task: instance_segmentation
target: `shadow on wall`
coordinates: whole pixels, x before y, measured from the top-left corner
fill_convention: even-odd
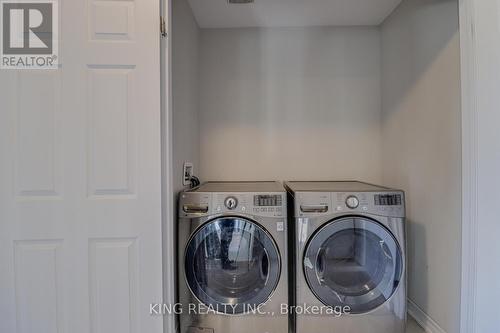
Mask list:
[[[458,0],[405,0],[402,4],[382,25],[382,49],[383,53],[382,88],[383,177],[385,185],[402,188],[407,194],[409,281],[409,298],[447,332],[458,332],[460,319],[461,183],[460,47],[459,43]]]
[[[383,119],[390,117],[392,112],[396,112],[405,102],[410,92],[414,91],[420,80],[434,67],[440,64],[444,52],[451,47],[455,48],[459,38],[458,5],[457,0],[404,0],[400,6],[382,25],[382,49],[384,53],[382,65],[382,72],[384,85],[382,89],[383,95]],[[450,7],[455,7],[452,11]]]
[[[428,260],[428,254],[425,246],[420,245],[427,243],[426,228],[420,223],[413,222],[411,218],[406,219],[407,227],[407,234],[412,236],[407,239],[407,263],[408,285],[415,285],[417,281],[413,281],[418,279],[418,284],[425,286],[428,286],[428,270],[429,268],[427,264]],[[421,304],[428,305],[428,297],[427,293],[423,293],[419,301]],[[409,252],[413,254],[411,257],[408,256]]]

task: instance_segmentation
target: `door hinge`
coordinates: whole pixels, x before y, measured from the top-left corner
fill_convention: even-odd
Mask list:
[[[165,18],[162,16],[160,16],[160,34],[162,38],[164,38],[168,37],[168,34],[166,28]]]

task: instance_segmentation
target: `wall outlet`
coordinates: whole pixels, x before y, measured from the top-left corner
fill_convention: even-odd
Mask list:
[[[193,163],[189,162],[185,162],[183,166],[183,185],[186,186],[191,184],[191,179],[194,174],[194,168]]]

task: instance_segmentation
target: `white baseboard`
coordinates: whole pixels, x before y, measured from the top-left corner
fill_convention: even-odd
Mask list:
[[[408,314],[415,319],[416,322],[428,333],[448,333],[443,329],[430,317],[419,307],[412,301],[408,298]]]

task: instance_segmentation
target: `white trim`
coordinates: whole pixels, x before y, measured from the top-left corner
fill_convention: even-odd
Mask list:
[[[160,0],[160,12],[166,22],[167,38],[161,38],[161,81],[162,129],[162,220],[163,260],[163,304],[174,304],[176,295],[175,276],[175,244],[175,235],[174,212],[175,213],[172,168],[172,152],[173,148],[172,144],[173,140],[172,133],[172,108],[171,87],[169,83],[171,82],[171,39],[170,35],[171,29],[171,0]],[[165,333],[169,333],[176,332],[176,325],[175,316],[165,314],[163,325]]]
[[[478,154],[477,138],[478,134],[477,123],[476,83],[475,30],[475,15],[473,0],[460,0],[459,4],[460,20],[461,64],[462,99],[462,248],[461,315],[461,333],[475,333],[476,303],[477,239],[478,217],[477,211],[478,161]]]
[[[408,313],[427,333],[448,333],[443,329],[430,317],[419,307],[412,301],[408,298]]]

